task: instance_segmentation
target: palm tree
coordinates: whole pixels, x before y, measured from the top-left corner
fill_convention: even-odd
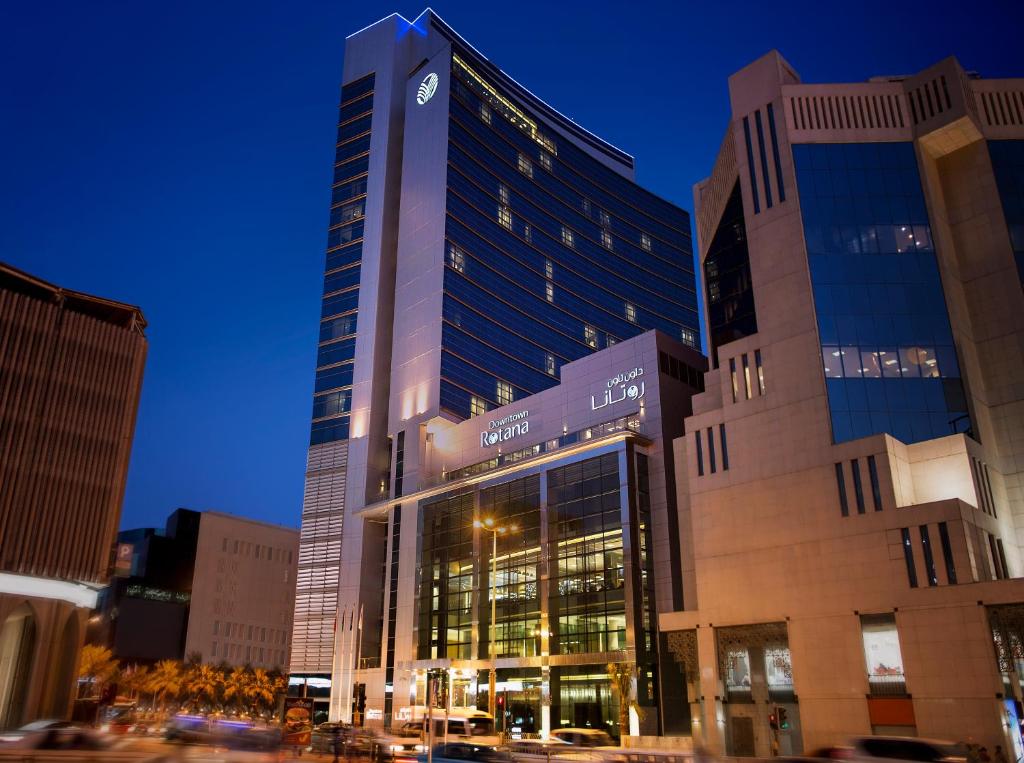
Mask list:
[[[151,678],[149,668],[143,665],[132,665],[121,672],[120,679],[121,685],[132,699],[139,698],[144,694],[148,692],[148,686]]]
[[[87,644],[83,647],[80,658],[78,675],[81,687],[83,678],[87,685],[97,693],[101,688],[117,674],[119,667],[119,661],[113,657],[111,650],[103,646]]]
[[[213,705],[217,700],[222,681],[222,676],[212,665],[200,663],[193,663],[189,668],[185,678],[185,688],[192,702],[198,705],[200,700],[204,697]]]
[[[625,736],[629,735],[629,710],[631,706],[637,713],[642,718],[642,712],[639,706],[632,697],[633,681],[636,666],[631,662],[623,663],[608,663],[607,672],[613,688],[619,699],[619,722],[620,740]]]
[[[154,695],[154,701],[159,701],[161,715],[163,714],[167,697],[177,697],[182,687],[182,673],[180,664],[174,660],[163,660],[158,662],[150,675],[150,679],[147,687],[149,692]]]
[[[264,669],[257,668],[252,672],[247,692],[247,696],[251,704],[254,716],[260,710],[272,707],[280,690],[281,679],[274,680]]]
[[[244,711],[252,672],[241,666],[236,666],[224,677],[223,686],[223,696],[226,704],[230,702],[235,706],[236,711]]]

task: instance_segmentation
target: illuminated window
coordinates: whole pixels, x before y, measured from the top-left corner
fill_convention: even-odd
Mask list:
[[[460,248],[453,244],[449,244],[449,266],[459,272],[465,272],[465,254]]]
[[[546,152],[542,150],[539,154],[539,158],[541,166],[550,173],[552,170],[552,160],[551,155]]]
[[[570,229],[565,226],[562,226],[561,233],[562,243],[569,247],[574,247],[574,232]]]
[[[509,204],[509,190],[507,186],[503,184],[499,184],[499,198],[502,204],[507,205]]]
[[[545,261],[545,274],[548,279],[553,279],[553,264],[551,260],[547,259]]]
[[[765,392],[765,386],[761,352],[760,350],[755,350],[755,364],[758,384],[759,394],[764,396]]]
[[[501,225],[507,229],[512,230],[512,216],[510,208],[504,205],[499,205],[498,210],[498,220]]]
[[[589,324],[584,326],[584,337],[587,345],[593,348],[597,348],[598,344],[597,333],[596,329]]]
[[[748,356],[747,354],[743,354],[742,358],[743,376],[744,382],[745,398],[749,400],[752,396],[752,391],[750,370]]]
[[[645,232],[641,232],[641,239],[640,237],[641,246],[644,250],[650,252],[652,248],[652,244],[650,236]]]
[[[866,669],[868,677],[871,695],[900,695],[906,692],[903,662],[894,614],[861,615],[862,638]]]
[[[555,289],[553,284],[549,280],[546,284],[546,298],[548,302],[553,303],[555,298]]]
[[[556,361],[554,356],[550,353],[546,353],[545,358],[545,368],[546,372],[550,375],[555,376],[557,372]]]
[[[608,212],[603,209],[599,211],[600,224],[604,227],[610,227],[610,216]]]
[[[524,239],[528,242],[532,242],[532,229],[530,225],[524,225],[523,235]]]
[[[732,402],[736,404],[738,397],[738,379],[735,358],[730,358],[729,363],[731,384]]]
[[[489,125],[491,124],[491,118],[492,114],[490,109],[487,104],[481,102],[479,110],[480,117],[483,122]]]
[[[627,320],[635,324],[637,320],[636,307],[632,303],[626,302],[625,305],[625,316]]]
[[[474,417],[482,415],[486,413],[488,409],[487,401],[484,399],[474,395],[470,399],[470,416]]]
[[[581,204],[583,212],[588,216],[590,215],[591,211],[591,203],[589,199],[584,197],[582,200]]]
[[[682,343],[692,348],[696,348],[697,346],[696,334],[692,329],[682,328],[680,334]]]
[[[496,384],[496,399],[499,406],[507,405],[515,400],[512,385],[504,381],[498,380]]]
[[[518,153],[518,167],[519,171],[528,177],[533,178],[533,163],[522,153]]]
[[[604,247],[609,250],[613,250],[613,240],[611,235],[609,231],[602,229],[601,234],[601,242]]]
[[[606,343],[609,347],[617,343],[618,340],[614,336],[609,334],[606,338]]]

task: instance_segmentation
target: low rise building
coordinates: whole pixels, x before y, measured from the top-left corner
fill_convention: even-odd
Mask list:
[[[91,641],[107,645],[121,662],[147,664],[163,659],[199,659],[203,661],[283,670],[287,665],[297,565],[298,530],[217,512],[179,509],[170,515],[163,531],[147,528],[124,531],[118,536],[118,558],[125,561],[119,577],[102,594],[98,611],[91,622]]]

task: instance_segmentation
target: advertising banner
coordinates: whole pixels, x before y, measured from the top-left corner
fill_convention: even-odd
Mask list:
[[[314,702],[312,698],[294,697],[286,697],[284,701],[282,739],[282,745],[304,747],[309,746],[312,741],[311,737],[313,727],[312,723]]]

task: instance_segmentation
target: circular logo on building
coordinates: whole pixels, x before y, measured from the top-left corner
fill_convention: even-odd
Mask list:
[[[423,80],[419,86],[417,93],[416,100],[419,105],[423,105],[429,101],[435,93],[438,85],[438,77],[436,73],[430,72]]]
[[[636,399],[639,395],[639,387],[635,384],[629,386],[626,390],[627,396],[631,399]]]
[[[498,442],[499,436],[497,432],[492,431],[488,435],[487,439],[489,444],[493,445]]]

